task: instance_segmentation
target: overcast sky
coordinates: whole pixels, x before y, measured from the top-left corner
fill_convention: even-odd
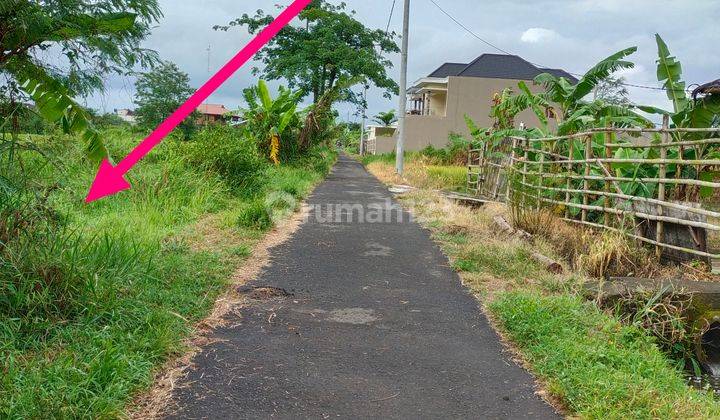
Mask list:
[[[660,33],[683,64],[685,78],[688,84],[703,83],[720,78],[720,24],[720,0],[679,0],[492,0],[434,0],[443,8],[479,36],[500,48],[518,55],[534,63],[578,73],[583,72],[599,60],[623,48],[636,45],[640,50],[630,58],[637,67],[623,74],[629,83],[658,86],[655,76],[656,47],[653,34]],[[162,58],[173,62],[190,75],[193,87],[198,87],[208,79],[208,47],[210,47],[210,69],[216,71],[250,40],[250,36],[240,28],[225,32],[215,32],[211,26],[225,23],[245,13],[253,14],[258,8],[276,13],[275,3],[290,4],[290,0],[159,0],[165,16],[144,45],[158,51]],[[445,61],[468,62],[481,54],[498,52],[474,37],[440,12],[430,0],[412,0],[408,79],[412,81],[425,76]],[[109,78],[106,92],[88,100],[88,105],[109,113],[115,108],[132,107],[134,79],[126,77]],[[346,0],[348,8],[356,11],[358,19],[370,28],[385,28],[393,0]],[[213,95],[210,102],[223,104],[232,109],[242,105],[242,89],[256,82],[247,65]],[[669,107],[663,92],[629,87],[632,102]],[[370,90],[368,115],[397,107],[397,100],[385,100],[380,92]],[[390,28],[400,33],[402,21],[402,0],[398,0]],[[388,71],[397,81],[399,72],[399,55],[392,59],[397,65]],[[347,118],[348,106],[341,106],[342,117]]]

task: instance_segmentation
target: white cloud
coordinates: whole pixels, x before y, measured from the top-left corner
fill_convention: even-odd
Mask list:
[[[531,43],[539,43],[559,38],[559,34],[552,29],[540,28],[529,28],[522,34],[520,38],[522,42]]]

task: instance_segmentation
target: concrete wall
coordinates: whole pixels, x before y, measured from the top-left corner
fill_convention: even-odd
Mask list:
[[[445,118],[437,115],[425,116],[407,115],[406,120],[405,151],[418,151],[430,145],[439,148],[447,146],[450,133],[457,133],[469,138],[470,134],[464,118],[466,114],[475,121],[479,127],[487,127],[493,124],[490,114],[493,96],[508,87],[518,90],[517,85],[520,80],[456,77],[449,77]],[[540,124],[532,111],[527,110],[517,115],[516,124],[525,123],[527,127],[536,127]],[[378,139],[377,147],[378,153],[392,145],[390,151],[394,150],[395,140],[387,141]],[[539,92],[542,88],[526,81],[531,90]]]
[[[385,154],[392,153],[395,149],[397,138],[396,136],[392,137],[386,136],[379,136],[375,138],[376,143],[376,147],[375,154]]]
[[[430,94],[429,101],[429,106],[430,116],[434,116],[441,117],[446,116],[447,109],[446,108],[447,100],[447,96],[446,92],[434,92]]]

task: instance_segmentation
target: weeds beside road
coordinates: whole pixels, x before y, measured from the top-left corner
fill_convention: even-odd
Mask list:
[[[387,184],[409,183],[419,188],[399,198],[426,227],[430,228],[467,286],[480,298],[487,313],[498,329],[513,345],[530,370],[536,374],[545,394],[568,414],[588,418],[711,418],[720,416],[720,406],[710,394],[691,389],[686,384],[680,362],[671,359],[658,348],[656,339],[638,326],[621,324],[619,317],[581,298],[581,286],[589,273],[605,267],[612,249],[602,249],[604,258],[593,258],[600,250],[589,251],[582,248],[583,240],[558,237],[548,238],[537,235],[532,244],[522,239],[501,234],[493,228],[493,216],[500,215],[512,219],[509,209],[503,205],[489,204],[476,210],[451,203],[435,190],[438,185],[426,181],[431,178],[425,166],[412,158],[406,160],[406,177],[399,178],[387,158],[369,158],[368,170]],[[564,262],[566,275],[553,275],[530,258],[531,252],[539,251],[560,261],[565,260],[560,242],[577,245],[581,269]],[[613,243],[613,241],[595,237],[594,242]]]
[[[200,134],[194,142],[166,141],[130,175],[133,190],[88,206],[83,203],[83,196],[94,172],[74,140],[63,136],[49,138],[40,146],[48,152],[44,158],[29,150],[20,155],[30,191],[48,191],[46,200],[21,193],[4,195],[12,199],[0,203],[0,327],[0,418],[92,417],[97,418],[122,417],[132,396],[152,384],[154,371],[170,358],[183,352],[184,341],[193,331],[193,326],[209,312],[217,296],[226,288],[231,275],[249,255],[253,246],[272,225],[275,206],[264,205],[273,194],[285,194],[284,207],[298,203],[328,171],[336,155],[328,149],[319,148],[282,166],[270,165],[257,155],[254,143],[246,144],[234,137],[232,129],[219,127]],[[121,128],[103,133],[115,156],[121,156],[140,140]],[[295,207],[278,209],[291,212]]]

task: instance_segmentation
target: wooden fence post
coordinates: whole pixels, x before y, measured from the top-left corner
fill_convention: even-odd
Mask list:
[[[523,184],[521,189],[523,192],[523,207],[525,207],[526,199],[529,192],[526,191],[527,185],[527,175],[529,167],[528,168],[529,154],[529,141],[525,138],[524,145],[524,160],[522,182]]]
[[[613,140],[613,133],[610,131],[612,127],[609,123],[605,135],[605,144],[610,144]],[[604,213],[604,224],[609,227],[611,225],[610,221],[611,221],[610,213],[606,211]],[[604,199],[604,206],[606,209],[611,208],[611,199],[607,194]],[[610,158],[613,153],[609,147],[605,146],[604,150],[605,158]],[[604,190],[606,194],[610,192],[610,181],[606,180],[604,183]]]
[[[542,189],[544,185],[543,182],[544,168],[545,156],[543,148],[544,143],[540,142],[540,159],[538,175],[538,181],[537,202],[536,209],[539,211],[541,207],[542,195]]]
[[[585,143],[585,168],[584,173],[585,177],[583,181],[583,205],[588,207],[589,201],[588,192],[590,189],[590,183],[588,178],[590,175],[591,170],[590,161],[592,158],[592,135],[587,135]],[[586,223],[588,216],[588,212],[587,208],[582,208],[582,221]]]
[[[565,208],[565,218],[568,219],[570,218],[570,207],[571,195],[569,191],[572,187],[572,178],[570,178],[573,168],[572,162],[567,164],[566,185]],[[565,139],[569,142],[568,149],[568,161],[572,161],[574,156],[574,139]]]
[[[664,114],[662,127],[663,131],[661,138],[662,144],[660,148],[660,159],[667,159],[667,149],[669,142],[669,132],[667,131],[669,127],[669,116]],[[656,255],[659,259],[662,254],[662,248],[659,244],[662,244],[664,239],[664,222],[661,220],[656,220],[656,241],[658,245],[656,245]],[[659,181],[658,192],[658,201],[665,201],[666,186],[664,181]],[[665,179],[667,174],[667,166],[664,162],[659,164],[659,179]],[[664,216],[664,207],[658,204],[657,208],[658,216]]]
[[[506,168],[506,202],[509,206],[511,203],[511,199],[512,183],[511,176],[514,176],[514,167],[516,155],[515,154],[515,150],[517,147],[517,139],[513,136],[512,141],[511,150],[509,163]]]

